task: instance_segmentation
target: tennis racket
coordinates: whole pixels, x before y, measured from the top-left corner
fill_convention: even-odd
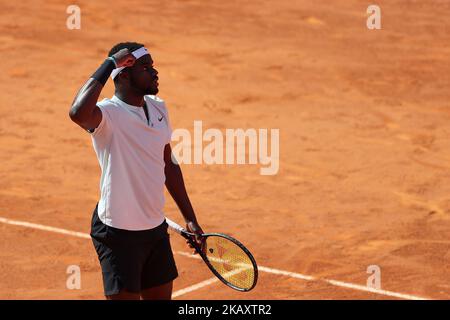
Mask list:
[[[256,286],[258,275],[258,270],[256,262],[249,250],[237,240],[227,235],[219,233],[205,233],[200,236],[202,242],[201,247],[195,240],[195,235],[171,220],[166,218],[169,228],[184,237],[200,256],[216,277],[229,287],[239,291],[250,291]]]

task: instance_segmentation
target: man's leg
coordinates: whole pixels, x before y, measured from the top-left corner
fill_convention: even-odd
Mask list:
[[[141,286],[140,288],[142,299],[147,300],[171,300],[173,285],[173,281],[178,275],[177,269],[171,248],[169,235],[167,231],[168,226],[165,221],[163,224],[155,229],[155,236],[157,240],[153,245],[149,253],[149,258],[143,267],[142,272]]]
[[[118,294],[116,294],[109,296],[105,296],[106,300],[140,300],[141,298],[140,294],[139,293],[129,292],[125,290],[121,290]]]
[[[139,293],[135,293],[129,292],[125,290],[121,290],[120,293],[113,295],[105,296],[107,300],[140,300],[140,295]]]
[[[141,280],[141,271],[145,261],[145,256],[142,252],[142,247],[135,244],[134,238],[136,233],[132,231],[122,230],[106,226],[99,218],[96,207],[93,214],[91,232],[92,240],[101,266],[105,298],[108,300],[140,300]]]
[[[171,300],[173,285],[173,281],[171,281],[167,283],[162,285],[146,289],[142,289],[141,296],[143,300]]]

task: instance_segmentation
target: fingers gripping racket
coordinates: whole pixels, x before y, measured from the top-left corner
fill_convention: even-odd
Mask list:
[[[201,242],[201,246],[196,242],[194,234],[189,232],[176,223],[166,217],[169,228],[185,238],[201,257],[209,268],[218,279],[228,286],[239,291],[249,291],[253,289],[257,283],[258,271],[256,262],[249,250],[237,240],[227,235],[219,233],[205,233],[200,236]]]

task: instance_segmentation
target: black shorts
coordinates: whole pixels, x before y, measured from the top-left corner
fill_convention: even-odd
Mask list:
[[[160,225],[152,229],[140,231],[132,231],[119,229],[108,226],[102,223],[97,214],[97,205],[93,212],[91,230],[91,237],[101,265],[103,277],[104,291],[106,296],[117,294],[123,289],[129,292],[138,293],[145,289],[161,285],[169,282],[177,278],[178,274],[170,244],[169,235],[167,231],[168,224],[165,221]]]

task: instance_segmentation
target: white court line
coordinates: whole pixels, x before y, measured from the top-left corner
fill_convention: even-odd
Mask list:
[[[209,279],[208,279],[197,284],[181,289],[177,291],[172,294],[172,298],[175,298],[180,296],[191,292],[197,290],[214,283],[219,281],[220,280],[216,277],[214,277]]]
[[[406,294],[399,293],[380,289],[371,288],[366,286],[349,283],[344,282],[330,279],[324,279],[292,272],[270,268],[262,266],[258,266],[258,271],[295,278],[304,280],[309,281],[324,282],[335,286],[373,293],[383,295],[404,299],[409,300],[427,300],[427,298]],[[190,254],[180,251],[175,251],[174,253],[195,259],[202,259],[197,255]]]
[[[258,266],[258,270],[264,272],[272,274],[281,275],[304,280],[309,281],[320,281],[325,282],[334,286],[347,288],[362,291],[409,300],[427,300],[428,298],[413,295],[405,294],[384,290],[372,288],[365,286],[329,279],[324,279],[292,272],[260,266]],[[20,226],[52,232],[88,239],[91,239],[90,235],[86,233],[78,232],[32,223],[4,218],[0,216],[0,222],[7,224]],[[218,281],[216,278],[211,278],[189,287],[179,290],[174,293],[178,296],[204,287]],[[175,251],[176,254],[196,259],[202,259],[197,255],[193,255],[189,253],[179,251]]]
[[[319,281],[327,283],[335,286],[342,287],[362,291],[404,299],[409,300],[427,300],[427,298],[406,294],[399,293],[391,291],[384,290],[372,288],[366,286],[349,283],[344,282],[330,279],[330,280],[292,272],[270,268],[262,266],[258,266],[258,271],[295,278],[308,281]],[[190,258],[197,259],[202,259],[198,255],[194,255],[187,253],[179,251],[175,251],[176,254],[182,255]]]
[[[77,232],[64,229],[47,226],[38,224],[20,221],[8,219],[1,217],[0,218],[0,222],[7,224],[21,226],[36,229],[52,232],[64,234],[73,236],[77,237],[90,239],[91,238],[89,234],[85,233]]]
[[[174,298],[185,294],[202,288],[209,285],[219,281],[218,277],[214,277],[209,279],[208,279],[199,283],[180,290],[179,290],[172,294],[173,299]],[[224,278],[241,272],[246,269],[239,269],[235,270],[225,273],[223,276]]]

